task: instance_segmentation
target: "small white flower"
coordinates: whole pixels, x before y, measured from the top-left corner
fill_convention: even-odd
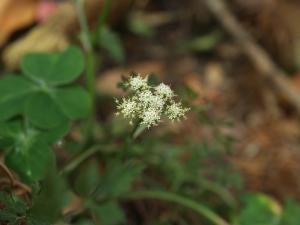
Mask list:
[[[148,104],[149,103],[149,99],[153,97],[153,95],[151,91],[150,90],[147,90],[143,91],[139,93],[138,94],[138,98],[140,102],[144,104]]]
[[[140,119],[140,124],[142,124],[149,128],[152,126],[156,126],[160,122],[162,117],[165,116],[173,121],[178,121],[185,116],[185,114],[189,109],[183,107],[181,103],[176,103],[172,98],[176,96],[169,86],[162,83],[155,87],[149,86],[147,81],[147,77],[143,79],[140,75],[130,77],[127,84],[129,89],[131,93],[130,97],[124,98],[120,101],[116,100],[117,108],[118,110],[117,115],[122,114],[124,118],[130,119],[130,124],[132,124],[134,120]]]
[[[138,76],[130,77],[129,81],[129,85],[132,90],[135,91],[147,89],[149,87],[148,84],[147,79],[148,79],[147,77],[143,79],[140,75],[136,75]]]
[[[167,117],[171,120],[173,121],[177,120],[177,121],[184,117],[186,112],[189,111],[189,108],[183,108],[182,104],[180,103],[173,102],[172,104],[167,107],[166,112],[165,112]]]
[[[165,103],[164,99],[163,99],[159,96],[158,95],[154,95],[150,90],[146,90],[144,91],[139,93],[138,96],[140,102],[143,107],[144,108],[148,108],[150,107],[160,111],[163,109]]]
[[[141,124],[143,124],[147,126],[149,129],[152,126],[156,126],[160,121],[161,117],[161,113],[156,110],[152,108],[151,108],[148,110],[143,112],[143,114],[141,116],[142,121]]]
[[[164,97],[162,98],[171,99],[173,96],[174,98],[174,93],[169,86],[162,83],[160,84],[159,85],[155,87],[156,92],[158,95]]]
[[[126,118],[134,118],[135,115],[137,111],[137,104],[133,99],[129,99],[123,98],[121,103],[120,104],[118,100],[117,103],[117,107],[120,111],[120,113],[122,113],[125,119]]]

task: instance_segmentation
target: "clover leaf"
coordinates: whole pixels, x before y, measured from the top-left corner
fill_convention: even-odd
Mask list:
[[[67,87],[63,89],[57,89],[55,92],[55,98],[54,96],[55,101],[59,106],[64,114],[70,119],[76,119],[86,117],[90,114],[91,108],[91,99],[87,92],[85,90],[78,86],[73,86],[71,87]]]
[[[4,121],[18,115],[24,115],[33,124],[38,128],[47,129],[51,129],[62,124],[66,124],[70,120],[80,119],[89,116],[91,109],[91,99],[89,95],[83,88],[76,86],[70,86],[69,83],[75,80],[82,72],[84,68],[84,60],[82,52],[77,47],[71,47],[60,53],[31,53],[23,57],[21,64],[22,71],[26,77],[11,75],[6,75],[0,81],[0,121]]]
[[[31,123],[40,128],[49,129],[49,128],[53,128],[60,125],[62,123],[67,120],[67,119],[59,107],[55,102],[48,94],[41,92],[36,92],[31,96],[29,97],[25,106],[25,114]]]
[[[4,147],[6,155],[5,160],[7,165],[19,174],[25,181],[32,182],[42,179],[46,173],[50,162],[53,158],[53,152],[49,146],[57,142],[66,134],[69,129],[69,123],[62,124],[62,125],[53,129],[44,131],[29,125],[26,126],[22,125],[21,119],[17,120],[0,123],[1,128],[0,133],[0,147]]]
[[[50,146],[60,140],[68,131],[70,127],[70,121],[83,118],[90,115],[92,102],[89,93],[79,86],[69,84],[73,81],[81,74],[84,68],[84,58],[81,50],[75,47],[71,47],[62,52],[56,53],[32,53],[24,56],[21,63],[21,67],[22,71],[25,76],[8,74],[0,79],[0,124],[1,128],[0,135],[0,147],[4,149],[6,164],[15,171],[27,182],[33,182],[41,180],[45,176],[50,161],[53,160],[53,153]]]
[[[0,121],[4,121],[16,115],[21,113],[24,102],[26,98],[31,92],[35,90],[35,88],[34,84],[27,79],[23,77],[15,75],[12,75],[8,74],[10,75],[5,75],[0,81]]]
[[[91,100],[89,94],[83,89],[79,87],[74,87],[70,86],[66,87],[62,86],[68,84],[73,81],[82,73],[84,66],[84,60],[83,55],[80,50],[74,47],[70,47],[61,53],[32,53],[25,56],[24,57],[21,63],[22,70],[26,76],[34,82],[38,86],[40,91],[30,96],[25,107],[25,114],[34,125],[40,128],[52,128],[70,119],[78,119],[88,116],[91,110]]]
[[[82,52],[78,48],[74,47],[68,47],[64,52],[58,53],[31,53],[22,58],[21,65],[22,70],[25,76],[39,83],[43,83],[44,82],[50,85],[62,85],[67,84],[73,81],[83,72],[84,66],[84,58]]]
[[[24,146],[18,148],[20,148],[19,152],[17,147],[15,151],[10,151],[7,155],[5,160],[8,166],[14,169],[25,181],[32,182],[40,180],[44,177],[47,171],[50,162],[53,157],[53,153],[49,146],[45,142],[41,140],[34,139]]]

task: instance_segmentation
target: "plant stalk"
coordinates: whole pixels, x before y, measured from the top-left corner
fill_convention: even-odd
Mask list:
[[[82,44],[84,49],[86,53],[87,62],[86,69],[86,73],[87,87],[89,91],[93,101],[93,107],[94,109],[95,99],[95,92],[96,94],[95,87],[95,72],[96,74],[95,67],[95,59],[93,47],[91,40],[90,34],[90,30],[88,24],[84,8],[84,1],[82,0],[76,0],[76,11],[77,9],[78,18],[81,30],[81,34],[80,35]]]
[[[158,190],[150,191],[145,190],[147,191],[138,191],[130,193],[129,194],[125,196],[125,198],[130,199],[151,198],[163,200],[178,204],[185,207],[192,209],[200,215],[204,217],[209,220],[216,225],[231,225],[222,218],[207,207],[195,201],[179,195],[177,194]]]
[[[84,151],[68,163],[60,172],[60,174],[64,175],[68,174],[78,167],[80,164],[97,152],[100,151],[103,146],[102,146],[96,145],[98,146],[94,146],[89,149],[85,151]]]
[[[102,29],[105,24],[107,18],[110,10],[111,9],[112,1],[113,0],[105,0],[104,3],[100,16],[98,22],[96,31],[95,36],[95,41],[99,41],[101,32],[102,32]]]

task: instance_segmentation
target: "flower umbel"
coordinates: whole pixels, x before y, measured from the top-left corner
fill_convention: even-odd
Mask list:
[[[185,117],[185,113],[189,110],[188,108],[184,108],[181,103],[179,103],[173,102],[171,105],[167,106],[166,111],[167,112],[165,112],[168,118],[173,121],[177,120],[178,122],[181,118]]]
[[[123,98],[121,104],[117,99],[116,103],[118,104],[117,108],[119,109],[121,114],[126,118],[132,118],[136,112],[135,112],[137,108],[136,109],[137,105],[136,103],[133,99],[129,99]]]
[[[155,90],[157,94],[158,95],[164,98],[169,99],[173,98],[175,96],[174,93],[169,86],[162,83],[160,84],[159,85],[155,87]]]
[[[148,128],[152,126],[155,126],[160,122],[161,118],[160,112],[154,109],[155,108],[150,108],[146,111],[144,111],[140,118],[142,119],[141,124],[143,124],[147,126]]]
[[[147,77],[145,78],[143,78],[139,75],[135,76],[131,76],[129,79],[128,86],[134,91],[139,91],[144,90],[148,88]]]
[[[174,93],[168,85],[162,83],[154,87],[149,85],[148,84],[148,78],[143,78],[139,75],[135,76],[131,76],[128,81],[125,85],[128,87],[132,94],[128,97],[124,97],[121,101],[116,100],[118,112],[117,115],[122,114],[124,118],[129,119],[131,124],[133,120],[138,119],[140,124],[150,128],[150,127],[158,125],[164,116],[174,122],[184,118],[186,113],[189,109],[182,106],[183,103],[177,102],[173,99],[176,95]]]

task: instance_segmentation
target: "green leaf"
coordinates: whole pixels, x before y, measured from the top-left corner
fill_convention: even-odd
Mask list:
[[[223,35],[221,31],[220,33],[220,30],[216,30],[212,32],[203,36],[197,37],[194,39],[186,43],[181,45],[181,50],[186,51],[205,52],[212,50],[222,39]]]
[[[18,120],[14,121],[4,122],[0,123],[1,130],[0,128],[0,148],[4,148],[11,147],[15,142],[16,137],[20,134],[22,133],[22,126],[20,121]]]
[[[140,36],[148,38],[153,37],[155,34],[156,33],[155,28],[149,21],[145,20],[142,15],[138,14],[132,14],[129,18],[127,22],[128,24],[128,29],[133,33]]]
[[[58,126],[52,129],[44,131],[40,131],[39,136],[39,138],[43,139],[45,142],[51,145],[54,144],[60,140],[67,134],[70,129],[70,123],[69,121],[65,121]]]
[[[105,26],[100,29],[99,41],[99,45],[106,50],[107,50],[110,55],[112,59],[116,60],[116,62],[120,63],[124,62],[125,58],[125,55],[121,40],[117,33],[110,29],[106,26]]]
[[[96,224],[111,225],[116,225],[121,224],[126,222],[125,214],[124,213],[122,208],[115,202],[108,202],[98,206],[94,204],[91,210],[94,216]]]
[[[285,203],[282,218],[280,224],[281,225],[298,225],[300,220],[300,206],[297,201],[290,199]]]
[[[83,219],[79,220],[79,221],[74,224],[76,225],[95,225],[91,220]]]
[[[25,99],[28,95],[29,93],[33,92],[35,88],[34,84],[25,78],[20,76],[12,75],[5,75],[0,81],[0,121],[3,121],[8,119],[18,114],[21,114],[23,110],[23,104]]]
[[[56,127],[63,123],[66,123],[67,119],[62,112],[59,107],[48,94],[41,92],[37,92],[32,95],[27,101],[27,102],[25,106],[25,115],[33,125],[37,126],[38,128],[47,129],[55,128]]]
[[[21,68],[25,75],[39,83],[46,83],[50,85],[61,85],[69,83],[73,81],[83,72],[84,66],[84,58],[81,50],[75,47],[69,47],[64,51],[60,53],[31,53],[24,56],[21,62]]]
[[[94,160],[91,160],[86,163],[80,167],[78,175],[75,180],[75,184],[74,185],[75,191],[81,195],[82,196],[88,197],[88,196],[95,188],[99,182],[100,175],[98,166],[98,162]]]
[[[52,224],[46,221],[42,221],[38,219],[31,217],[30,216],[27,220],[29,221],[27,221],[28,225],[52,225]]]
[[[123,164],[120,162],[115,162],[111,164],[106,168],[106,172],[103,177],[100,183],[100,185],[97,191],[96,190],[96,195],[103,196],[117,196],[129,191],[134,181],[138,179],[140,175],[144,168],[144,166],[142,165],[131,162],[126,162],[128,163]]]
[[[245,207],[242,210],[240,214],[239,219],[240,225],[275,225],[279,224],[280,216],[280,208],[279,204],[269,197],[265,195],[261,194],[249,194],[244,196]]]
[[[44,180],[41,185],[41,190],[39,194],[33,198],[33,206],[29,212],[30,217],[36,219],[34,220],[46,222],[52,224],[56,221],[59,216],[61,211],[64,204],[64,196],[66,192],[66,187],[63,178],[58,174],[54,160],[50,166],[47,174]]]
[[[46,143],[41,140],[34,140],[36,138],[24,137],[23,136],[24,140],[20,141],[18,145],[16,145],[14,150],[9,152],[5,159],[7,165],[19,174],[25,181],[32,182],[38,181],[42,179],[45,175],[48,169],[49,164],[53,157],[52,151]]]
[[[55,91],[55,100],[60,107],[61,109],[64,113],[69,119],[75,119],[84,118],[90,115],[91,114],[92,102],[90,96],[85,90],[78,86],[74,86],[76,87],[70,87]]]

